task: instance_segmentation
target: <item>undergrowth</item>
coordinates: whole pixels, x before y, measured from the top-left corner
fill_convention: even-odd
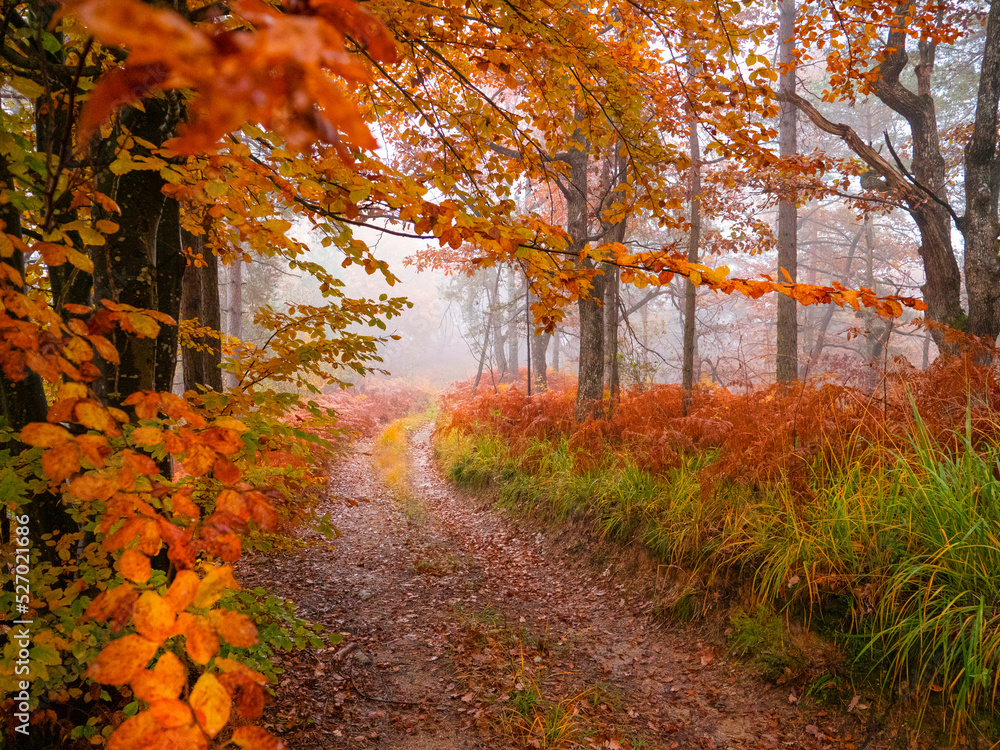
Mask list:
[[[735,595],[763,631],[755,635],[744,621],[735,650],[760,650],[760,643],[780,643],[772,630],[793,614],[836,636],[858,671],[881,680],[886,692],[925,704],[933,697],[949,708],[956,732],[974,712],[995,708],[1000,674],[1000,421],[997,417],[998,390],[986,369],[959,362],[889,382],[877,402],[866,394],[839,386],[776,388],[739,396],[721,390],[697,395],[690,416],[681,418],[680,389],[668,386],[623,394],[610,419],[573,423],[573,390],[549,392],[529,398],[516,387],[474,397],[452,392],[437,437],[438,454],[453,481],[470,488],[491,488],[501,505],[553,523],[581,519],[599,538],[644,546],[661,566],[678,572],[673,594],[663,599],[684,618],[704,612],[720,592]],[[787,652],[772,664],[779,673],[787,664]]]

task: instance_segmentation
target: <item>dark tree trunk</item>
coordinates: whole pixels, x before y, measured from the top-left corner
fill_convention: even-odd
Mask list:
[[[1000,332],[1000,253],[998,247],[998,194],[1000,190],[1000,162],[997,157],[998,102],[1000,98],[1000,3],[995,0],[990,3],[973,133],[965,148],[965,178],[966,210],[963,231],[965,242],[965,271],[969,310],[967,332],[973,335],[986,337],[992,345]]]
[[[48,406],[41,378],[33,371],[26,369],[24,379],[16,380],[9,378],[0,370],[0,406],[10,428],[19,432],[28,422],[46,422]],[[20,215],[14,203],[10,201],[5,201],[0,204],[0,220],[4,224],[3,232],[19,238],[22,237]],[[6,160],[0,155],[0,186],[4,191],[15,190],[15,185]],[[23,253],[15,250],[11,256],[1,261],[12,267],[19,277],[23,279],[25,270]],[[23,286],[12,291],[24,294]]]
[[[786,281],[785,274],[795,283],[797,276],[797,198],[794,175],[786,171],[778,208],[778,282]],[[776,379],[780,384],[795,381],[798,375],[798,305],[794,298],[780,294],[777,299],[777,336]],[[796,77],[794,30],[796,11],[795,0],[780,0],[779,5],[779,60],[781,69],[779,87],[784,96],[795,93]],[[781,104],[779,124],[779,154],[782,159],[789,159],[797,153],[796,106],[786,98]]]
[[[207,327],[218,333],[222,327],[218,278],[218,257],[205,248],[205,235],[192,235],[185,232],[181,237],[194,255],[202,254],[204,265],[196,266],[193,262],[185,268],[182,283],[181,308],[181,319],[197,321],[197,327]],[[217,333],[213,335],[193,337],[192,346],[184,348],[182,353],[184,389],[197,391],[199,385],[217,391],[222,391],[221,342]]]
[[[94,249],[94,296],[97,301],[104,299],[165,313],[175,320],[179,317],[182,278],[185,260],[181,251],[179,209],[177,202],[164,196],[162,190],[166,183],[157,171],[132,171],[118,177],[106,171],[99,178],[99,188],[114,199],[121,209],[121,215],[112,217],[119,225],[119,231],[107,237],[107,244]],[[106,398],[110,404],[118,405],[133,392],[145,390],[169,390],[172,384],[177,352],[177,327],[164,325],[156,339],[144,338],[118,330],[112,336],[120,358],[120,365],[105,364]],[[163,141],[163,124],[171,118],[165,101],[151,100],[146,102],[144,113],[132,113],[132,133],[152,142]]]

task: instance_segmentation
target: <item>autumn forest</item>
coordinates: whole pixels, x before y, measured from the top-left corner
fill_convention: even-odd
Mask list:
[[[1000,744],[1000,152],[1000,3],[989,0],[607,0],[598,4],[542,0],[3,0],[0,53],[0,748],[218,749],[357,748],[468,750],[475,748],[990,748]]]

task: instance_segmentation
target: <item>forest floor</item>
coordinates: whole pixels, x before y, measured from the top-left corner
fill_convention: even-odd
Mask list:
[[[371,458],[372,441],[361,441],[335,468],[327,507],[342,535],[333,544],[249,556],[239,572],[242,583],[295,601],[299,615],[344,635],[341,644],[279,655],[282,674],[274,701],[265,712],[265,725],[294,750],[349,747],[412,750],[471,750],[475,748],[606,748],[610,750],[665,750],[669,748],[916,748],[909,733],[881,720],[862,698],[850,712],[761,680],[727,654],[721,628],[655,622],[635,578],[625,578],[596,562],[591,544],[570,534],[547,536],[506,517],[444,482],[433,461],[429,427],[412,437],[409,492],[405,498],[382,482]]]

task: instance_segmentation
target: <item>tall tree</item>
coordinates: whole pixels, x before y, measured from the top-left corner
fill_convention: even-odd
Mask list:
[[[789,100],[795,95],[796,81],[795,30],[796,0],[779,0],[779,90],[782,97],[779,125],[779,156],[784,160],[789,160],[797,154],[796,106]],[[785,180],[778,204],[778,274],[792,283],[796,283],[798,258],[797,239],[797,204],[798,198],[793,170],[789,169],[785,173]],[[776,378],[779,383],[793,382],[798,376],[798,303],[792,296],[780,295],[777,300],[777,333]]]

